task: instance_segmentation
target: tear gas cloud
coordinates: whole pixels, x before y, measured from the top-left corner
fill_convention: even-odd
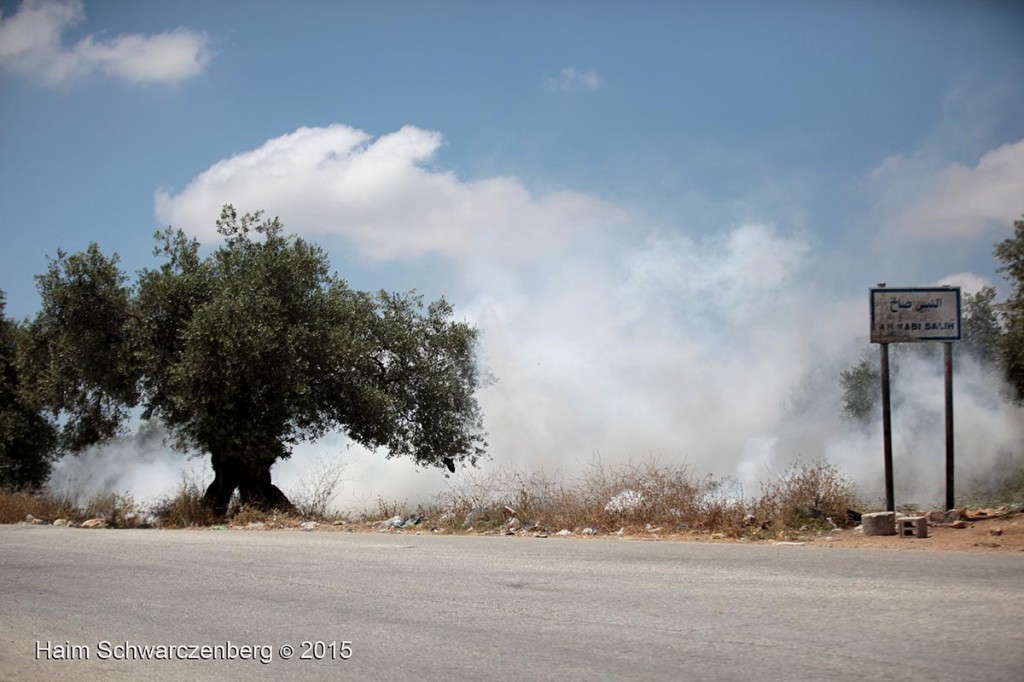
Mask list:
[[[492,459],[481,464],[484,471],[510,467],[569,475],[595,458],[609,465],[651,457],[666,465],[689,464],[699,473],[735,477],[746,495],[757,495],[761,483],[796,460],[828,460],[856,481],[869,500],[882,498],[881,423],[859,426],[842,418],[839,372],[857,362],[867,342],[867,296],[829,299],[813,285],[810,265],[815,255],[805,238],[764,224],[747,224],[708,240],[652,232],[628,247],[607,231],[581,245],[571,244],[536,268],[477,260],[464,273],[468,296],[459,311],[481,329],[480,364],[497,379],[479,392]],[[910,354],[893,383],[893,427],[897,501],[935,504],[944,497],[943,377],[941,360],[930,362]],[[318,442],[298,445],[292,458],[274,466],[275,482],[288,494],[301,490],[321,467],[340,460],[346,469],[336,504],[344,508],[372,508],[378,498],[415,503],[443,489],[446,481],[438,471],[417,469],[411,462],[368,452],[336,433]],[[960,481],[988,476],[1001,455],[1017,455],[1024,431],[1021,410],[1005,400],[1000,380],[967,359],[957,364],[955,379],[957,475]],[[172,492],[183,470],[195,471],[205,460],[188,460],[151,437],[131,439],[59,462],[51,482],[54,489],[73,489],[86,497],[105,491],[131,490],[140,501]],[[963,277],[965,286],[981,284],[984,279]]]
[[[864,428],[842,419],[840,372],[858,362],[868,340],[868,288],[881,278],[871,254],[837,254],[813,234],[762,220],[722,226],[713,234],[695,233],[682,226],[652,226],[635,212],[581,192],[532,193],[515,177],[464,180],[431,165],[442,135],[408,126],[378,138],[339,124],[323,128],[303,128],[211,166],[177,194],[161,189],[154,198],[157,217],[211,242],[210,226],[223,201],[281,216],[289,232],[340,236],[366,263],[412,263],[423,257],[444,258],[451,289],[444,291],[462,316],[480,328],[480,368],[497,379],[479,391],[492,459],[481,464],[485,471],[510,467],[570,475],[595,458],[608,465],[655,456],[664,465],[687,464],[699,474],[735,477],[747,496],[758,494],[761,483],[796,460],[829,460],[877,498],[883,479],[880,423]],[[900,500],[924,502],[944,499],[942,364],[908,361],[893,389],[898,402],[893,414],[896,487]],[[288,494],[325,462],[340,458],[347,467],[338,504],[348,507],[372,505],[378,497],[414,503],[444,488],[445,478],[436,470],[418,470],[411,462],[370,453],[337,435],[296,447],[293,457],[274,466],[275,481]],[[1000,379],[965,361],[955,370],[956,440],[959,480],[987,475],[1001,455],[1019,456],[1024,414],[1004,399]],[[131,491],[142,497],[171,491],[186,460],[158,445],[122,442],[61,463],[54,474],[54,486]],[[989,281],[966,271],[944,280],[972,292]],[[834,283],[830,265],[842,260],[856,272],[857,282]],[[914,252],[923,256],[943,243],[922,240]],[[888,206],[891,215],[903,215],[906,207]],[[888,164],[889,177],[906,164]]]

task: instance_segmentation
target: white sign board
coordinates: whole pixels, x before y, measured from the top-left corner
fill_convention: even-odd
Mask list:
[[[871,322],[871,343],[919,342],[924,341],[952,341],[961,339],[960,319],[961,315],[961,291],[959,287],[938,287],[934,288],[870,288]]]

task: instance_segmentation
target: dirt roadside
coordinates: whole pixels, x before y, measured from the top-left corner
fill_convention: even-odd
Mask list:
[[[967,510],[962,524],[941,524],[928,526],[927,537],[865,536],[860,526],[828,532],[795,534],[773,540],[755,540],[744,538],[729,538],[720,533],[704,534],[675,534],[653,537],[648,534],[628,535],[627,539],[642,540],[722,542],[749,544],[761,544],[798,545],[831,548],[878,549],[901,551],[946,551],[979,553],[1024,554],[1024,516],[1021,512],[990,509]]]
[[[806,545],[813,546],[848,548],[868,548],[902,550],[923,550],[1019,554],[1024,552],[1024,514],[987,509],[983,510],[970,510],[963,521],[964,527],[957,527],[947,524],[929,526],[926,538],[890,536],[865,536],[859,528],[806,538]]]
[[[1024,513],[999,509],[967,509],[961,524],[929,525],[926,538],[891,536],[865,536],[859,527],[816,533],[794,533],[783,535],[776,539],[759,539],[730,537],[723,533],[699,532],[668,532],[662,528],[630,533],[598,533],[587,536],[576,532],[559,539],[585,541],[605,539],[631,541],[692,542],[798,545],[833,548],[944,551],[980,553],[1024,554]],[[431,534],[429,523],[413,528],[397,529],[377,524],[345,524],[341,527],[319,526],[317,531],[384,532],[398,534]],[[499,528],[477,533],[469,530],[469,535],[505,535]],[[548,538],[548,533],[530,532],[516,535]],[[560,534],[550,533],[553,539]]]

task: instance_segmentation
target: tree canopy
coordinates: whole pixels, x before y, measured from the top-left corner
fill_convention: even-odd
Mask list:
[[[222,513],[236,487],[245,504],[286,507],[289,501],[270,482],[270,465],[289,455],[295,445],[339,428],[368,449],[385,448],[387,456],[409,456],[422,466],[454,467],[459,462],[475,463],[485,449],[482,416],[474,394],[480,381],[475,362],[477,330],[467,323],[452,321],[453,308],[443,299],[427,304],[417,294],[355,291],[329,269],[328,257],[320,247],[285,233],[280,222],[225,206],[216,227],[224,242],[208,256],[201,255],[199,243],[172,227],[158,233],[155,254],[165,261],[157,268],[143,270],[132,287],[117,267],[117,256],[106,257],[95,244],[79,254],[58,253],[46,273],[37,278],[44,305],[27,331],[33,388],[60,428],[60,445],[70,452],[110,438],[123,426],[131,408],[141,408],[143,417],[163,422],[179,448],[210,453],[215,475],[206,499]]]

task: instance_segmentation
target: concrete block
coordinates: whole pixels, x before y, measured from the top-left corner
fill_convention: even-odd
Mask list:
[[[928,534],[928,525],[927,518],[922,515],[917,517],[903,517],[898,520],[899,536],[905,538],[909,537],[926,538]]]
[[[863,514],[862,519],[863,532],[865,536],[878,535],[876,536],[896,534],[895,523],[895,512],[876,512],[878,513]]]

